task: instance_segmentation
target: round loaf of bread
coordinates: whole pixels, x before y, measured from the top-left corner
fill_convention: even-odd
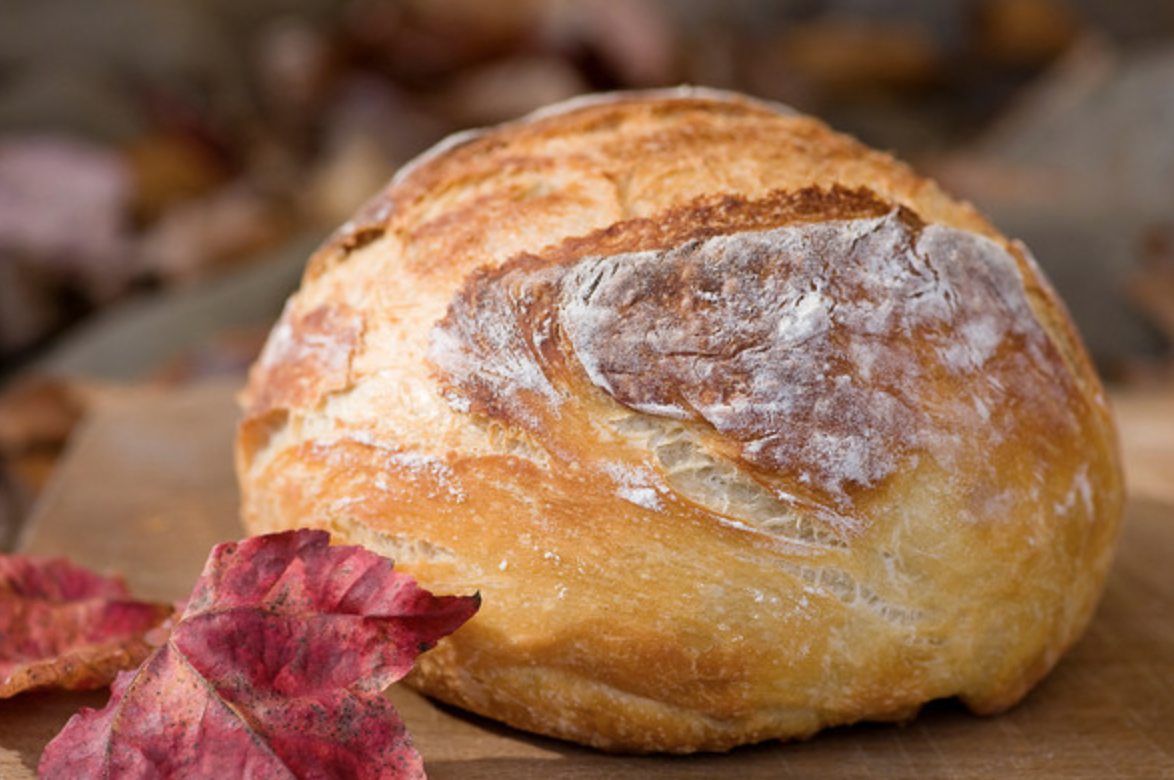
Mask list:
[[[236,450],[245,527],[253,533],[312,526],[384,554],[436,593],[482,593],[481,613],[420,660],[410,682],[430,696],[517,727],[610,750],[687,752],[807,736],[830,725],[911,717],[928,700],[956,696],[978,714],[1009,708],[1048,672],[1089,622],[1111,564],[1122,510],[1122,477],[1107,399],[1067,314],[1027,251],[906,166],[787,108],[707,90],[683,89],[580,99],[488,131],[456,136],[412,163],[316,253],[250,375]]]

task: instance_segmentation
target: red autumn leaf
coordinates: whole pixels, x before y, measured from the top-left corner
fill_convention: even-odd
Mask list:
[[[185,610],[166,643],[137,670],[120,675],[104,710],[82,710],[48,746],[40,763],[41,778],[423,778],[423,765],[383,690],[409,672],[417,655],[468,620],[479,607],[479,597],[436,597],[421,588],[410,576],[393,571],[393,562],[359,547],[331,547],[326,532],[302,530],[252,538],[215,548]]]
[[[16,555],[0,555],[0,698],[7,698],[26,690],[47,688],[86,689],[107,686],[119,671],[135,667],[152,651],[144,636],[172,613],[172,606],[133,600],[120,578],[102,576],[61,558],[44,558]]]

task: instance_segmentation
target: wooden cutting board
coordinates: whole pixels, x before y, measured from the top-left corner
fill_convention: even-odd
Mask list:
[[[390,693],[423,755],[430,778],[684,778],[731,775],[742,779],[792,777],[849,778],[1174,778],[1174,399],[1118,399],[1127,460],[1141,477],[1132,490],[1119,556],[1099,612],[1085,637],[1023,704],[1002,716],[977,719],[952,702],[934,703],[906,725],[868,725],[830,730],[805,743],[760,745],[726,754],[683,758],[619,757],[520,733],[433,703],[398,685]],[[29,527],[22,549],[39,554],[64,554],[91,567],[123,574],[136,594],[157,600],[186,597],[213,543],[240,538],[231,457],[235,385],[220,383],[112,406],[95,415],[77,437]],[[106,694],[30,694],[0,702],[0,780],[33,779],[41,750],[80,706],[101,707]]]

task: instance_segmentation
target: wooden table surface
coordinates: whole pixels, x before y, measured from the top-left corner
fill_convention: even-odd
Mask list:
[[[799,777],[838,778],[1174,778],[1174,396],[1117,397],[1131,493],[1119,555],[1099,611],[1087,634],[1044,682],[1019,706],[998,718],[974,718],[953,702],[933,703],[908,725],[868,725],[830,730],[805,743],[759,745],[725,754],[677,758],[617,757],[525,734],[433,704],[399,685],[390,693],[422,752],[430,778],[697,778],[727,775],[742,779]],[[218,383],[109,406],[93,417],[78,435],[30,524],[21,548],[39,554],[64,554],[83,564],[123,574],[136,595],[170,600],[187,596],[213,543],[239,538],[230,442],[235,418],[232,384]],[[41,750],[80,706],[101,707],[106,693],[24,695],[0,703],[0,780],[33,779]]]

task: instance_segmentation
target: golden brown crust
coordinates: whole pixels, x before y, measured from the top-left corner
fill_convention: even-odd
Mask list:
[[[908,717],[931,698],[958,696],[977,712],[1009,707],[1051,668],[1088,622],[1111,561],[1123,498],[1114,434],[1101,388],[1066,314],[1025,251],[909,169],[804,117],[742,98],[685,92],[588,101],[450,143],[414,164],[319,251],[250,378],[237,452],[245,525],[253,532],[312,525],[383,552],[436,591],[483,593],[480,615],[422,659],[412,682],[429,694],[510,724],[611,750],[684,752],[806,736],[832,724]]]

